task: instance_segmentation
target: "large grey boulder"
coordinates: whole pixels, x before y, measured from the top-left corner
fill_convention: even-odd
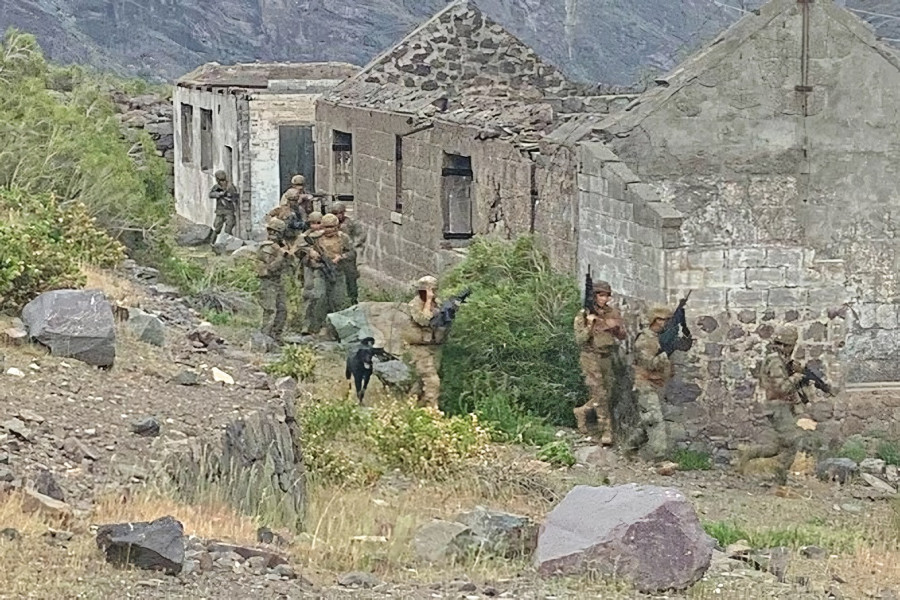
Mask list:
[[[534,551],[537,542],[538,526],[527,517],[503,512],[493,511],[479,506],[474,510],[461,513],[454,520],[468,527],[473,535],[480,551],[488,554],[510,558],[522,556],[528,556]]]
[[[213,244],[213,250],[217,255],[232,254],[244,245],[243,240],[232,235],[222,232],[216,238]]]
[[[383,348],[396,356],[401,356],[404,351],[401,333],[411,320],[406,303],[390,302],[363,302],[338,313],[329,314],[326,319],[337,334],[339,339],[342,344],[348,345],[370,336],[375,339],[375,345]]]
[[[145,312],[140,309],[132,307],[128,311],[129,315],[128,320],[128,327],[138,340],[148,344],[160,347],[164,346],[166,333],[165,326],[161,320],[156,316]]]
[[[208,243],[213,232],[212,228],[207,225],[201,224],[191,224],[183,226],[176,234],[176,243],[180,246],[191,247],[200,246]]]
[[[649,593],[672,589],[685,589],[700,579],[709,567],[715,542],[703,529],[693,508],[682,493],[674,489],[631,484],[615,487],[576,486],[548,516],[540,531],[534,563],[541,575],[574,574],[593,572],[627,580],[638,590]]]
[[[435,519],[418,530],[413,539],[413,546],[416,554],[420,559],[432,563],[439,563],[465,556],[468,550],[477,549],[472,532],[469,527],[461,523]]]
[[[70,357],[95,366],[108,367],[115,363],[115,325],[112,308],[102,292],[95,290],[57,290],[42,294],[24,307],[22,317],[31,338],[48,347],[54,356]]]
[[[141,569],[165,571],[173,575],[180,572],[185,559],[184,534],[182,523],[169,516],[151,522],[144,522],[113,524],[100,526],[96,538],[97,544],[105,553],[108,562],[118,565],[131,564]]]

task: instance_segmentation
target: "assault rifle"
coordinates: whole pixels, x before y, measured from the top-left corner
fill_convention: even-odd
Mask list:
[[[367,387],[373,372],[373,358],[378,357],[388,360],[399,360],[382,348],[374,347],[375,340],[371,337],[366,337],[360,341],[360,345],[349,350],[346,361],[345,377],[349,380],[352,378],[358,400],[362,404]]]
[[[586,313],[588,315],[592,314],[596,308],[595,303],[595,294],[593,290],[593,283],[591,270],[591,266],[589,265],[585,277],[583,306]]]
[[[320,246],[318,238],[311,238],[308,234],[303,237],[307,243],[319,254],[319,259],[322,265],[323,272],[327,281],[332,282],[336,280],[337,267]]]
[[[690,290],[687,295],[679,301],[678,305],[672,316],[667,321],[663,329],[658,336],[660,348],[660,353],[665,352],[669,357],[677,350],[687,351],[692,347],[693,341],[692,335],[687,325],[685,311],[685,306],[690,296],[691,292]]]
[[[791,361],[791,371],[797,373],[802,373],[803,377],[799,383],[797,388],[800,399],[803,404],[809,403],[810,399],[804,388],[806,385],[811,384],[817,389],[829,396],[833,396],[833,391],[830,385],[817,373],[808,365],[801,368],[795,361]]]
[[[437,313],[431,318],[430,325],[433,328],[442,328],[449,327],[455,318],[457,312],[460,305],[464,303],[471,294],[471,289],[466,288],[462,293],[455,297],[445,301]]]

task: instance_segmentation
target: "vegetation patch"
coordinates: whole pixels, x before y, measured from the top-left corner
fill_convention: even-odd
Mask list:
[[[672,456],[672,461],[678,464],[679,470],[684,471],[709,470],[712,468],[711,458],[709,453],[697,451],[689,449],[678,449]]]
[[[305,346],[293,345],[287,345],[283,349],[279,359],[263,368],[269,374],[278,377],[291,377],[299,381],[312,380],[315,375],[318,358],[314,351]]]

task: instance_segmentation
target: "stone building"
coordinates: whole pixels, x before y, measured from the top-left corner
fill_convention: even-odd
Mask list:
[[[458,260],[474,235],[494,235],[508,238],[531,232],[543,241],[556,268],[569,271],[575,268],[578,225],[575,173],[578,161],[569,124],[574,115],[592,111],[594,120],[631,99],[570,83],[557,69],[541,60],[531,49],[482,14],[472,1],[453,3],[365,67],[358,75],[332,89],[317,103],[317,189],[350,204],[368,231],[367,272],[387,285],[403,285],[426,273],[441,273]]]
[[[214,182],[215,171],[224,169],[239,190],[241,198],[236,234],[247,237],[259,230],[262,217],[277,204],[292,175],[299,173],[306,175],[311,191],[315,185],[315,101],[323,93],[357,72],[357,67],[343,63],[273,64],[243,64],[228,66],[210,62],[178,80],[173,97],[175,117],[175,195],[177,213],[193,222],[212,224],[214,217],[214,202],[207,197]]]
[[[755,375],[767,344],[778,324],[790,323],[800,330],[800,360],[818,362],[844,391],[836,400],[815,402],[807,408],[825,437],[840,438],[870,430],[896,428],[900,418],[900,401],[894,396],[853,391],[900,380],[900,301],[897,173],[900,157],[900,55],[876,39],[867,25],[832,1],[774,0],[748,15],[622,110],[608,116],[580,143],[578,249],[580,273],[590,264],[623,293],[626,304],[636,309],[648,302],[673,303],[691,289],[688,315],[699,341],[684,362],[666,408],[674,440],[706,439],[718,446],[733,446],[758,436],[766,422],[760,408]]]

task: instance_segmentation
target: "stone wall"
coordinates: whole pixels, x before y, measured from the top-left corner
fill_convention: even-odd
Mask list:
[[[576,231],[574,184],[570,169],[575,163],[574,153],[563,148],[547,145],[548,154],[534,159],[511,143],[498,139],[480,140],[476,129],[436,121],[421,123],[406,115],[338,106],[328,102],[319,102],[317,110],[317,184],[320,192],[333,193],[333,181],[331,147],[334,129],[353,135],[354,200],[352,209],[369,234],[364,260],[367,275],[375,277],[383,285],[404,286],[414,279],[428,273],[442,273],[461,259],[467,240],[444,240],[441,205],[441,173],[444,152],[471,157],[474,180],[473,230],[477,234],[507,238],[531,232],[532,182],[538,194],[535,216],[535,232],[549,250],[558,269],[571,270],[574,263]],[[402,136],[402,214],[395,210],[397,197],[395,152],[396,136]]]

